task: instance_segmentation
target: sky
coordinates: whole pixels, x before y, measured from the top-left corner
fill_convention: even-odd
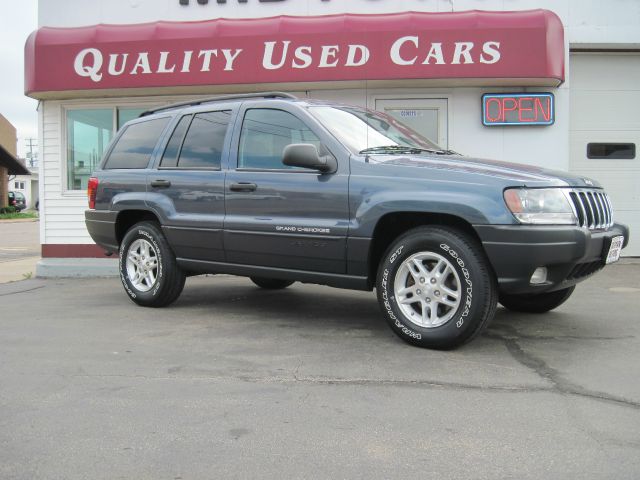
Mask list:
[[[29,34],[37,28],[37,0],[0,0],[0,55],[0,113],[16,127],[18,139],[18,157],[24,157],[27,150],[26,144],[27,138],[33,138],[37,143],[37,101],[24,96],[24,44]]]

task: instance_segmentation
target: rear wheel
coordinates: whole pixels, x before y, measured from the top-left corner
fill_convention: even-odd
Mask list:
[[[461,231],[447,227],[415,227],[397,240],[387,251],[380,265],[376,284],[379,304],[389,325],[398,336],[409,343],[422,347],[438,349],[452,349],[465,343],[477,336],[494,316],[497,300],[497,289],[495,279],[482,249],[473,238]]]
[[[132,300],[139,305],[151,307],[163,307],[173,302],[178,298],[184,287],[186,276],[177,264],[175,257],[158,224],[154,222],[142,222],[132,226],[125,235],[120,247],[119,262],[120,277],[126,292]]]
[[[268,289],[273,290],[283,289],[293,284],[294,281],[278,279],[259,277],[250,277],[251,281],[256,285],[264,289]]]
[[[504,307],[512,311],[528,313],[545,313],[556,308],[568,300],[575,289],[575,285],[568,288],[556,291],[531,295],[517,295],[501,294],[499,301]]]

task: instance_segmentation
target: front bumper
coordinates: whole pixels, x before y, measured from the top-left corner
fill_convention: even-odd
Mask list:
[[[608,229],[591,231],[585,228],[574,226],[474,225],[497,277],[500,292],[513,294],[538,293],[563,289],[576,284],[602,268],[605,264],[604,260],[612,238],[622,234],[625,239],[623,249],[629,242],[629,228],[621,224],[615,224]],[[537,267],[547,267],[548,272],[547,281],[541,284],[529,284],[531,276]]]

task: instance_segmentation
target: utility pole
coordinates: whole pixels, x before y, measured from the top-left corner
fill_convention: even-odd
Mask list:
[[[33,152],[34,146],[38,146],[35,138],[27,138],[25,140],[29,149],[29,154],[28,152],[27,157],[29,160],[29,166],[33,168],[34,166],[34,156]]]

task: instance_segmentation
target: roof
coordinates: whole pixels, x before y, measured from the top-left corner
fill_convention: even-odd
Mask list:
[[[0,144],[0,166],[7,168],[9,175],[30,175],[29,170],[14,156],[9,152]]]

